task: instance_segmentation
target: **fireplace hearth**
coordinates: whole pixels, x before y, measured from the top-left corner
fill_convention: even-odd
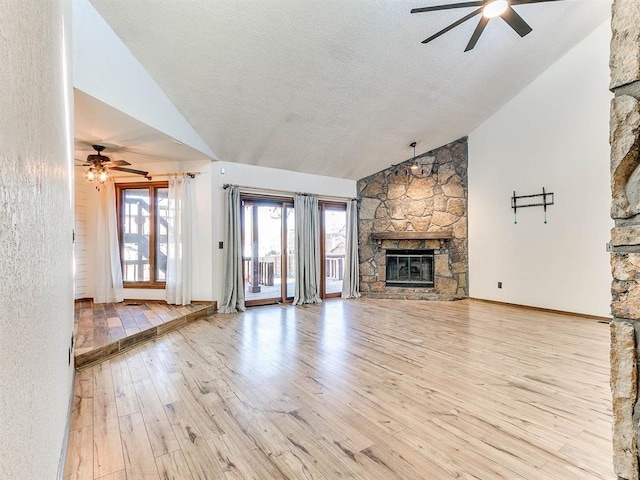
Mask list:
[[[386,278],[385,285],[391,287],[434,288],[434,250],[386,250]]]

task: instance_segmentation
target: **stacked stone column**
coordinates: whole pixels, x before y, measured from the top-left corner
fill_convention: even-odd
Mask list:
[[[611,72],[611,90],[615,95],[611,105],[610,131],[612,202],[611,215],[615,222],[611,237],[612,293],[611,354],[611,380],[614,422],[613,426],[614,470],[620,480],[639,480],[638,445],[640,426],[640,405],[638,401],[638,351],[637,342],[640,332],[640,156],[639,148],[640,118],[640,4],[637,0],[614,0],[612,13]]]

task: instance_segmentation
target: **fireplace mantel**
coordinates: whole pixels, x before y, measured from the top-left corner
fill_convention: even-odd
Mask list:
[[[451,230],[446,231],[432,232],[403,231],[401,232],[395,231],[391,232],[375,232],[371,233],[371,239],[377,241],[380,248],[383,240],[439,240],[442,245],[446,240],[450,240],[453,238],[453,234]]]

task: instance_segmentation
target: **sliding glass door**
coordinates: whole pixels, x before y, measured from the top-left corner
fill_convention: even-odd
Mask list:
[[[346,206],[342,204],[325,203],[321,203],[321,209],[322,213],[321,220],[322,242],[321,241],[322,257],[322,265],[323,279],[322,286],[323,298],[338,296],[342,293],[342,284],[344,273],[344,265],[346,246]]]
[[[288,200],[251,197],[242,197],[242,231],[243,275],[246,306],[251,306],[291,301],[295,293],[295,218],[292,200]],[[342,203],[320,202],[321,216],[321,283],[320,294],[322,298],[341,296],[346,244],[346,206]]]
[[[287,202],[264,199],[254,199],[244,198],[242,202],[243,273],[246,305],[257,305],[284,302],[293,297],[295,272],[293,268],[294,254],[294,235],[293,206]]]
[[[285,247],[286,255],[284,268],[286,281],[286,299],[292,300],[295,294],[295,267],[296,263],[295,254],[295,223],[294,208],[292,204],[289,204],[284,207],[286,214],[285,221],[283,224],[283,229],[285,240]]]

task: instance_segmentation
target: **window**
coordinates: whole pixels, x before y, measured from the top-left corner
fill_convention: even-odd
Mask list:
[[[143,184],[116,184],[119,235],[124,287],[164,288],[166,280],[167,230],[168,182],[155,182]]]

